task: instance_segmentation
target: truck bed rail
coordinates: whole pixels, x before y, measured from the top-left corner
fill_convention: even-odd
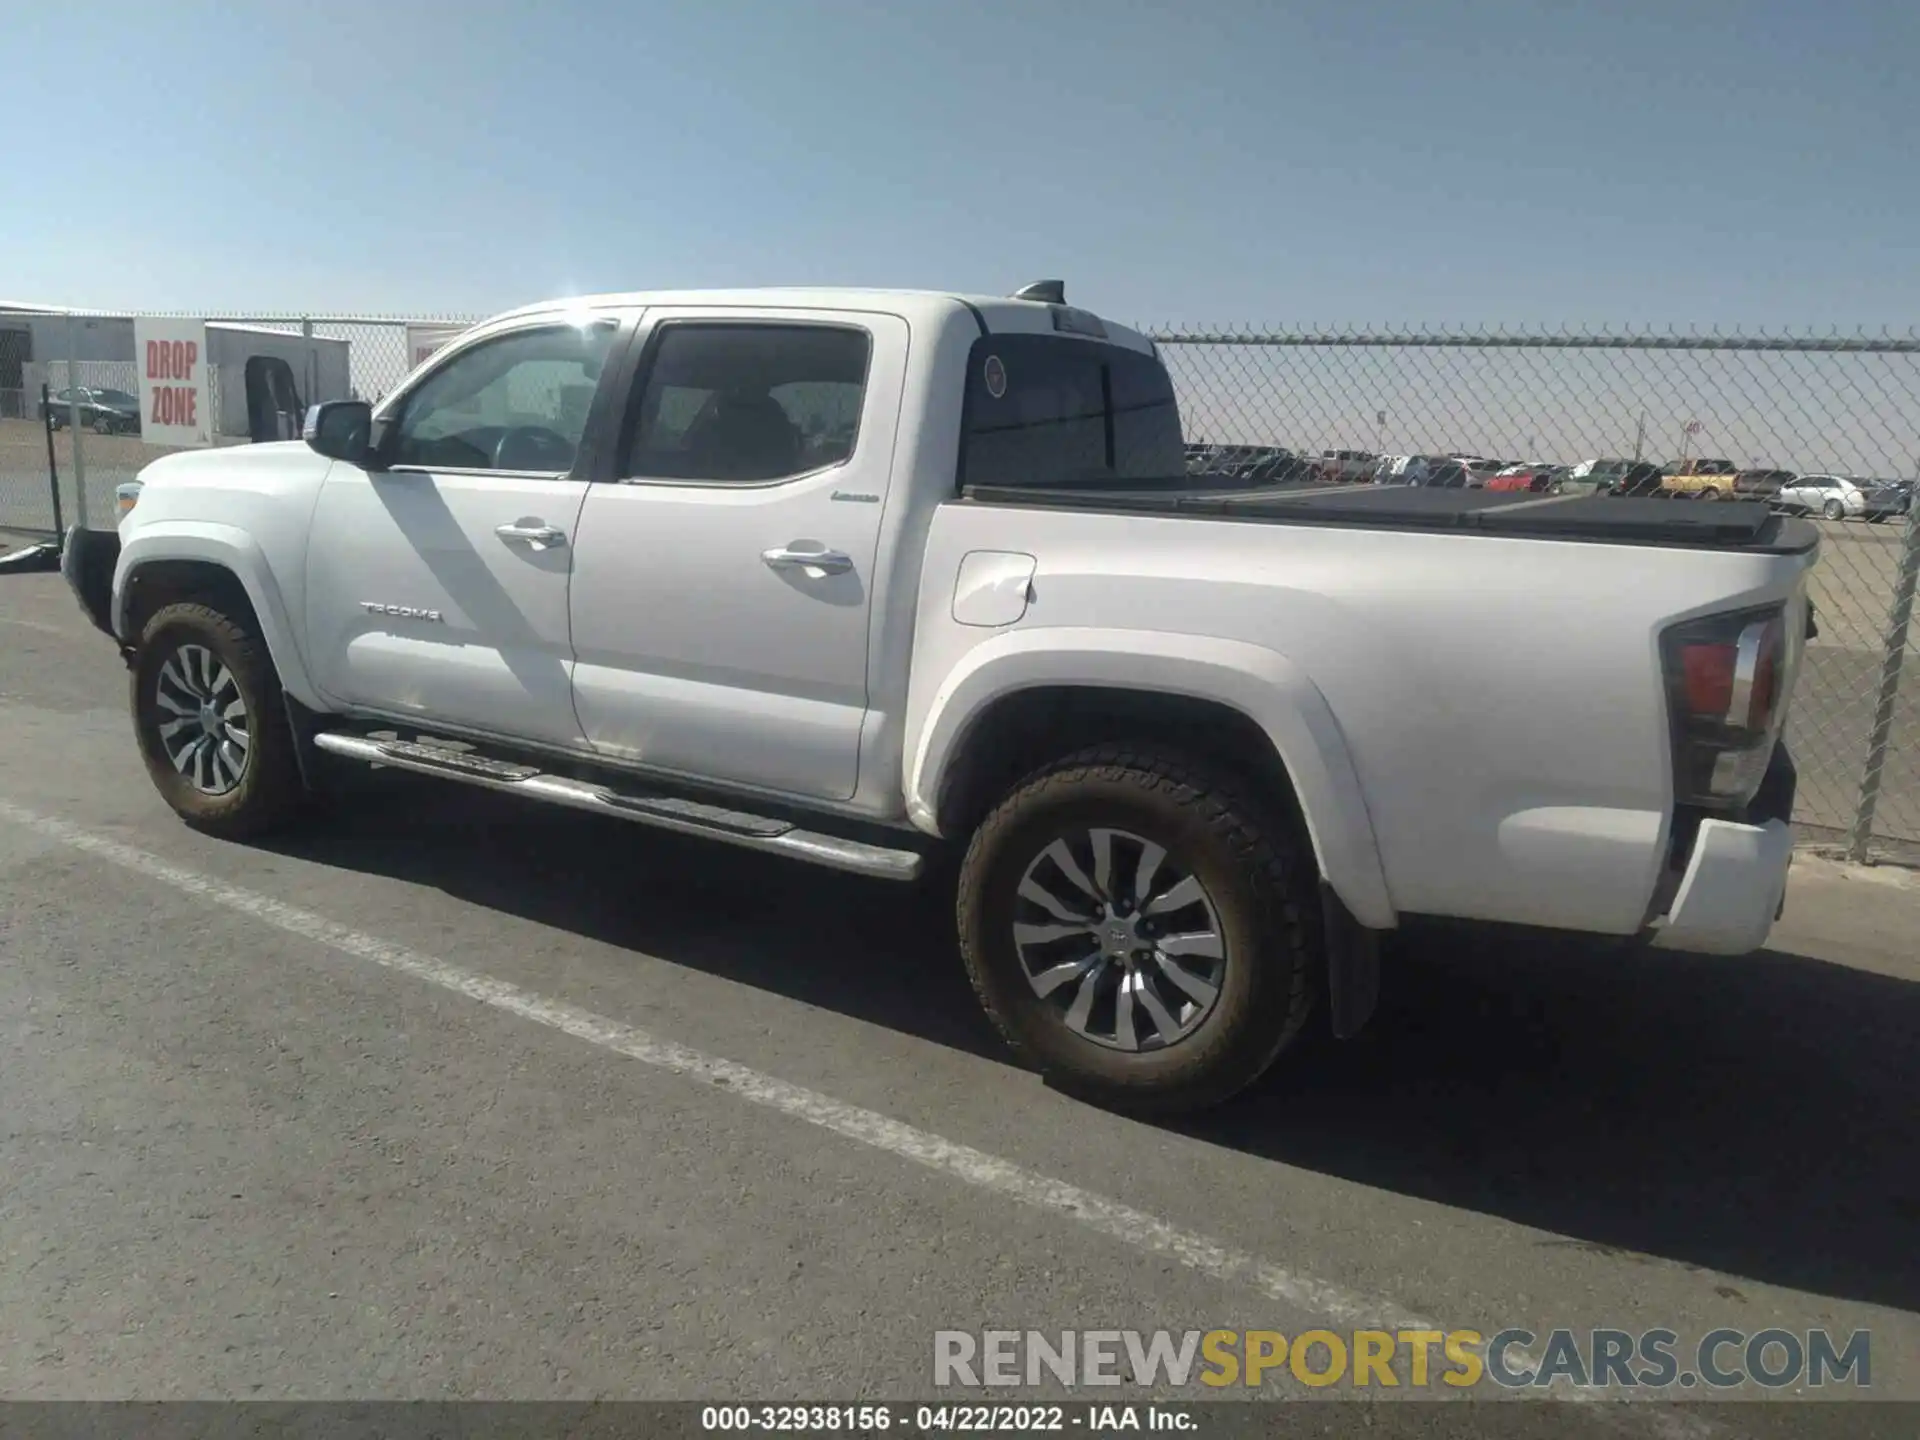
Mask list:
[[[1809,523],[1776,514],[1762,501],[1682,502],[1666,499],[1593,495],[1553,496],[1424,487],[1294,483],[1258,488],[1204,485],[1207,477],[1190,477],[1122,489],[1092,489],[975,485],[962,489],[966,503],[1213,518],[1248,522],[1464,533],[1632,545],[1802,553],[1818,545],[1818,531]]]

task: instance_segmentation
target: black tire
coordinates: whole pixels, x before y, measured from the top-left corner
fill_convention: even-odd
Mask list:
[[[961,953],[977,996],[1008,1045],[1061,1089],[1105,1106],[1141,1113],[1165,1114],[1202,1109],[1225,1100],[1256,1081],[1303,1031],[1318,1001],[1324,972],[1315,868],[1288,826],[1242,782],[1170,749],[1103,744],[1052,762],[1017,784],[975,830],[962,864],[956,907]],[[1056,839],[1087,827],[1115,828],[1164,846],[1169,859],[1199,881],[1217,916],[1224,948],[1217,998],[1192,1031],[1156,1049],[1109,1049],[1069,1028],[1057,1003],[1036,994],[1013,935],[1021,882],[1029,866]]]
[[[90,427],[96,434],[104,436],[112,434],[117,427],[112,416],[103,414],[95,416],[90,423]]]
[[[140,638],[130,681],[133,719],[140,750],[152,782],[176,814],[195,828],[227,839],[261,835],[292,820],[301,810],[304,797],[293,740],[278,679],[266,648],[249,619],[236,619],[205,603],[188,602],[166,606],[150,617]],[[220,794],[205,793],[170,760],[160,727],[178,717],[161,702],[162,672],[189,645],[208,651],[230,674],[245,709],[246,755],[235,784]]]
[[[1822,511],[1823,517],[1830,521],[1842,520],[1845,515],[1844,505],[1838,500],[1831,499],[1823,503]]]

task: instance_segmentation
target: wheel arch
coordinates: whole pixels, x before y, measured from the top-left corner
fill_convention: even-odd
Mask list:
[[[1208,756],[1230,755],[1230,765],[1278,802],[1310,846],[1323,879],[1363,926],[1392,929],[1396,915],[1360,782],[1340,727],[1324,696],[1299,666],[1273,650],[1236,641],[1152,632],[1047,629],[1000,635],[971,651],[939,688],[917,729],[905,782],[909,814],[920,828],[944,837],[964,834],[1006,786],[1046,761],[1100,740],[1153,739]]]
[[[113,583],[112,628],[124,646],[134,647],[148,618],[165,605],[194,598],[239,609],[258,631],[284,689],[305,706],[322,709],[295,638],[291,614],[263,551],[253,537],[230,526],[166,524],[136,530],[123,544]]]

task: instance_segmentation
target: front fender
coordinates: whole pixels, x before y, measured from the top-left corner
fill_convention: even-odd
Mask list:
[[[938,834],[938,796],[972,725],[995,701],[1020,690],[1044,686],[1081,685],[1180,695],[1227,704],[1253,720],[1268,736],[1291,777],[1321,873],[1358,921],[1373,929],[1393,928],[1396,915],[1362,788],[1341,728],[1322,692],[1295,662],[1263,646],[1213,637],[1081,627],[1022,630],[997,635],[970,650],[940,684],[912,743],[905,789],[909,815],[920,828]]]
[[[139,639],[126,633],[130,578],[144,565],[159,561],[208,563],[227,570],[240,582],[251,604],[283,688],[302,704],[319,711],[328,708],[313,687],[291,616],[268,559],[255,537],[240,528],[211,522],[164,519],[141,525],[124,536],[113,582],[111,615],[114,633],[130,645]]]

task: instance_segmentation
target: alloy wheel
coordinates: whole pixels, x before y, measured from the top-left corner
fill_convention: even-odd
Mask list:
[[[204,645],[183,643],[160,667],[154,683],[158,739],[170,763],[199,792],[211,796],[227,794],[240,784],[246,772],[252,741],[248,711],[233,672]]]
[[[1229,959],[1218,909],[1197,876],[1154,841],[1121,829],[1093,827],[1052,840],[1027,866],[1018,885],[1013,939],[1027,982],[1071,1032],[1098,1045],[1131,1052],[1158,1050],[1193,1035],[1216,1007]]]

